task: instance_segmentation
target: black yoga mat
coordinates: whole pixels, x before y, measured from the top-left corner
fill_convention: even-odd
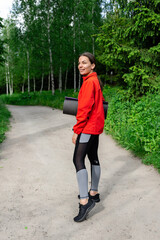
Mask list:
[[[76,98],[69,97],[65,97],[63,108],[63,114],[67,114],[76,116],[77,112],[78,104],[78,99]],[[105,116],[105,118],[107,117],[108,103],[109,102],[104,101],[103,104]]]

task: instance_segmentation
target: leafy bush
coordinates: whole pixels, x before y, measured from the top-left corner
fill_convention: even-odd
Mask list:
[[[126,99],[126,95],[127,91],[123,90],[116,90],[110,100],[107,119],[105,123],[105,128],[106,132],[110,133],[122,146],[133,151],[137,155],[143,158],[145,163],[149,163],[155,165],[159,170],[160,159],[154,156],[158,156],[160,147],[160,94],[153,94],[149,93],[145,96],[143,96],[137,103],[133,97],[129,100]],[[109,89],[104,91],[106,95]]]
[[[157,152],[154,152],[150,154],[149,154],[143,159],[143,163],[147,165],[152,165],[156,168],[157,168],[160,173],[160,151]]]

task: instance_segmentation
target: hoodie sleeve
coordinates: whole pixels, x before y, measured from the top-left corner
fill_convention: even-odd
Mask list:
[[[89,118],[90,113],[94,104],[94,85],[93,81],[87,80],[83,82],[81,89],[81,93],[78,98],[78,108],[76,117],[77,121],[78,122],[74,125],[73,130],[75,133],[80,134],[83,130],[85,126],[86,125]]]

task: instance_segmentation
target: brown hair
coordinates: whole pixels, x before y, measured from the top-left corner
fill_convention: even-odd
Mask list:
[[[88,52],[85,52],[81,54],[80,55],[79,57],[83,56],[88,57],[88,58],[91,63],[91,64],[95,64],[96,66],[96,62],[95,57],[92,53]],[[103,85],[99,77],[98,76],[99,83],[102,91],[103,91]]]

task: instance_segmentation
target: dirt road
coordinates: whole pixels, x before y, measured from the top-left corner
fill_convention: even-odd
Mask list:
[[[97,204],[90,214],[88,219],[81,223],[74,223],[73,218],[78,212],[78,201],[77,197],[78,191],[74,166],[72,163],[72,156],[74,147],[71,141],[72,135],[72,127],[76,119],[72,116],[63,115],[62,111],[44,107],[33,107],[7,106],[12,113],[11,129],[7,134],[7,138],[0,147],[0,240],[86,240],[90,239],[95,240],[160,240],[160,175],[152,167],[141,164],[141,161],[133,156],[127,151],[118,146],[110,137],[103,133],[100,138],[99,156],[101,162],[102,172],[100,186],[101,202]],[[90,166],[86,160],[88,171]]]

